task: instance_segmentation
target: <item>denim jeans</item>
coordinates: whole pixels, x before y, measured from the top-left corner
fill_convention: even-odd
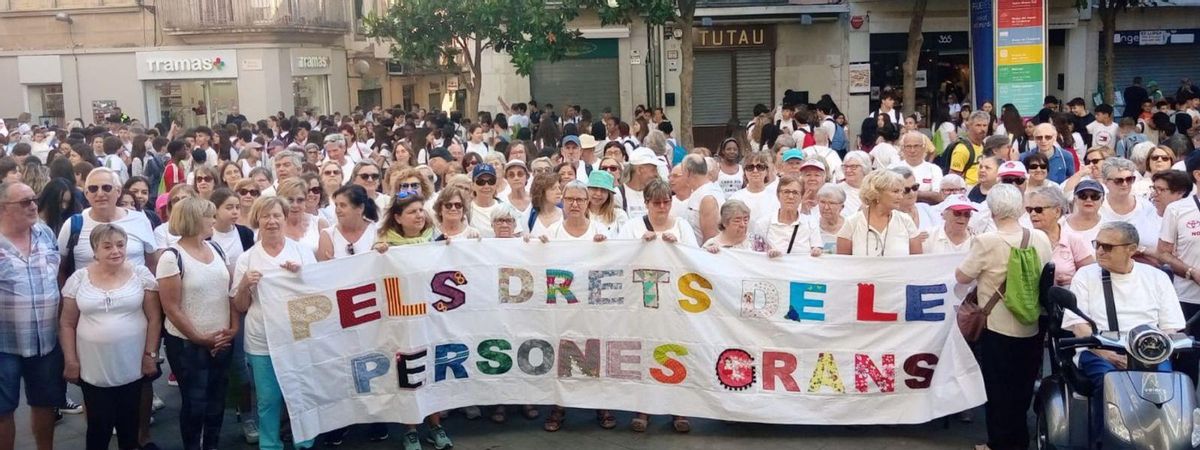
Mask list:
[[[1089,425],[1090,441],[1094,442],[1099,439],[1104,421],[1103,392],[1103,380],[1106,374],[1117,370],[1115,366],[1107,360],[1090,351],[1082,351],[1079,356],[1079,367],[1092,384],[1093,389],[1089,403]],[[1173,368],[1169,360],[1158,365],[1155,370],[1159,372],[1171,372]]]
[[[284,399],[269,356],[246,354],[254,379],[258,404],[259,434],[259,450],[283,450],[283,443],[280,434],[280,419],[285,406]],[[311,448],[314,441],[310,440],[295,443],[295,448],[300,449]]]
[[[215,357],[210,354],[209,349],[168,334],[165,338],[167,358],[178,382],[181,396],[181,407],[179,416],[181,437],[184,450],[206,450],[218,448],[221,428],[223,421],[231,352],[227,349],[218,352]]]

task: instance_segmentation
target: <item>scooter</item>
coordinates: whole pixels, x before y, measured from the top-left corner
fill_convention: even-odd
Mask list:
[[[1191,449],[1200,447],[1200,415],[1193,385],[1187,376],[1179,372],[1163,373],[1152,370],[1156,365],[1170,359],[1174,353],[1200,349],[1200,343],[1184,334],[1169,335],[1149,325],[1136,327],[1126,332],[1097,332],[1096,322],[1079,311],[1074,293],[1056,286],[1048,288],[1042,300],[1054,329],[1050,333],[1050,350],[1051,374],[1042,380],[1035,398],[1037,449],[1089,449],[1091,441],[1089,434],[1089,402],[1101,401],[1105,404],[1100,440],[1103,449]],[[1088,398],[1094,391],[1090,381],[1072,360],[1076,349],[1102,349],[1123,352],[1128,355],[1127,369],[1105,374],[1102,398]],[[1088,322],[1092,330],[1092,336],[1078,337],[1060,328],[1064,310],[1073,312]]]

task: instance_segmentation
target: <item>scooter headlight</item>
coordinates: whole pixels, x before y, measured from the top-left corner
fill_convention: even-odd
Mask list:
[[[1192,447],[1196,447],[1200,446],[1200,409],[1193,409],[1192,414],[1192,424],[1191,441]]]
[[[1105,416],[1105,421],[1107,425],[1107,429],[1116,437],[1124,442],[1131,442],[1131,435],[1129,430],[1124,423],[1121,416],[1121,412],[1115,404],[1111,403],[1106,403]]]
[[[1131,330],[1128,342],[1128,351],[1131,356],[1140,362],[1147,365],[1156,365],[1168,360],[1172,354],[1173,349],[1171,340],[1165,333],[1151,327],[1142,326]]]

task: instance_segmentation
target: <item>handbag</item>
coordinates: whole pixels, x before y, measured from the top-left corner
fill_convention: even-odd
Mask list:
[[[981,308],[978,302],[978,295],[977,288],[972,288],[956,311],[958,327],[967,343],[976,343],[986,326],[987,319],[993,309],[1002,298],[1005,287],[1003,282],[999,288],[991,297],[985,306]]]

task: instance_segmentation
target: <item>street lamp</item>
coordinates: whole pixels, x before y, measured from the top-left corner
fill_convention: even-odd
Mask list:
[[[73,35],[73,25],[74,21],[72,16],[66,12],[58,12],[54,17],[56,21],[67,23],[71,52],[74,65],[74,70],[76,89],[76,95],[78,99],[80,108],[79,113],[79,117],[83,117],[85,109],[83,101],[82,88],[80,84],[80,75],[79,62],[76,50],[76,46]]]
[[[68,13],[64,12],[60,12],[55,15],[55,21],[66,22],[64,23],[73,24],[73,18]]]

